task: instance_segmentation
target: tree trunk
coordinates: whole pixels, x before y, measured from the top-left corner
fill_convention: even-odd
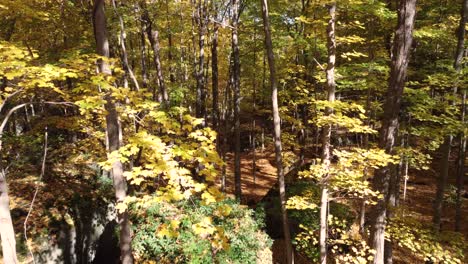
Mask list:
[[[457,188],[456,195],[456,208],[455,227],[455,231],[460,232],[462,229],[462,223],[464,223],[463,219],[462,208],[462,195],[464,187],[465,168],[464,165],[466,157],[466,137],[463,132],[459,136],[459,149],[457,171],[457,175],[456,184]],[[465,123],[466,105],[466,91],[464,91],[462,97],[462,112],[461,110],[462,117],[461,119],[464,124]]]
[[[207,28],[207,5],[206,0],[199,0],[197,4],[196,11],[195,19],[198,26],[198,41],[199,51],[198,68],[196,72],[196,96],[197,94],[196,103],[196,118],[206,118],[206,93],[204,69],[205,65],[205,39]],[[204,123],[207,121],[204,121],[203,125],[207,125]]]
[[[141,64],[142,84],[143,88],[147,88],[148,84],[147,62],[147,57],[146,40],[145,36],[146,28],[146,24],[144,21],[144,16],[141,16],[141,21],[140,38],[141,46],[140,48]]]
[[[173,83],[176,81],[175,74],[173,67],[173,40],[172,35],[173,37],[172,30],[169,26],[168,28],[168,51],[169,71],[169,78],[171,83]],[[166,0],[166,19],[168,26],[169,24],[169,19],[171,15],[169,6],[169,2],[170,1]]]
[[[232,42],[233,64],[233,81],[232,85],[234,93],[234,122],[235,156],[235,192],[236,198],[240,200],[242,195],[241,182],[240,155],[241,146],[240,145],[240,99],[240,60],[238,40],[238,27],[239,5],[239,0],[232,0]]]
[[[136,90],[138,91],[140,90],[138,81],[137,80],[132,69],[129,64],[128,59],[128,53],[127,53],[125,41],[126,37],[125,28],[124,22],[122,16],[118,12],[115,0],[113,0],[112,3],[115,12],[119,19],[120,33],[120,46],[122,54],[122,64],[125,71],[132,81],[134,85]]]
[[[251,132],[251,136],[252,142],[251,140],[252,152],[252,175],[254,187],[255,189],[256,179],[256,169],[257,171],[256,162],[256,144],[257,146],[256,137],[256,119],[257,107],[256,103],[257,95],[257,80],[255,74],[257,73],[253,73],[252,79],[253,83],[252,82],[253,94],[253,99],[252,97],[253,105],[252,125]],[[257,56],[257,52],[256,48],[254,48],[253,55],[253,61],[256,66]],[[257,37],[257,29],[255,26],[254,30],[253,43],[256,43]]]
[[[214,27],[212,43],[211,51],[212,55],[212,62],[211,66],[212,70],[212,123],[213,127],[218,134],[219,135],[219,98],[219,84],[218,61],[218,28],[219,28],[217,24],[215,24]],[[219,140],[219,136],[218,136],[216,143],[217,145],[217,149],[219,150],[220,143]]]
[[[336,52],[335,29],[336,2],[332,2],[328,7],[329,14],[330,18],[328,22],[327,33],[327,41],[328,59],[326,73],[326,77],[327,81],[326,84],[328,95],[328,102],[333,103],[335,100],[335,90],[336,86],[335,81],[335,70]],[[326,180],[322,184],[322,189],[320,211],[320,235],[319,239],[320,255],[320,264],[326,264],[327,260],[327,236],[328,232],[327,228],[328,208],[328,184]],[[329,124],[323,127],[322,133],[322,161],[325,170],[329,170],[331,159],[331,125]],[[325,111],[325,115],[328,116],[332,114],[334,108],[327,107]],[[329,176],[326,174],[325,179]]]
[[[459,141],[459,149],[457,169],[457,178],[456,183],[457,187],[456,208],[455,231],[462,231],[462,209],[461,211],[462,203],[462,194],[464,186],[464,182],[465,170],[464,165],[466,154],[466,136],[463,132],[458,135]],[[461,16],[460,23],[458,29],[458,37],[457,48],[456,52],[455,57],[454,67],[457,72],[460,72],[462,67],[462,62],[464,54],[464,43],[466,31],[466,25],[468,18],[468,0],[463,0],[461,11]],[[462,92],[461,118],[461,122],[465,124],[466,104],[466,90]]]
[[[289,223],[286,208],[286,198],[285,183],[282,159],[282,153],[281,132],[277,90],[277,84],[275,62],[271,37],[268,6],[267,0],[262,0],[262,13],[265,36],[265,46],[267,51],[267,55],[270,73],[270,82],[272,93],[272,105],[274,132],[275,158],[277,170],[281,208],[283,226],[284,238],[286,246],[286,250],[287,264],[291,264],[294,263],[294,255],[292,247]]]
[[[453,136],[449,134],[444,141],[440,149],[442,153],[442,156],[440,162],[440,175],[437,183],[436,198],[435,196],[434,207],[433,224],[436,232],[440,231],[441,227],[441,223],[442,211],[443,207],[444,195],[447,183],[449,172],[449,168],[450,162],[449,162],[451,151],[451,147]]]
[[[163,104],[167,104],[169,100],[167,90],[165,84],[164,76],[162,71],[162,67],[160,59],[159,31],[153,29],[153,23],[149,16],[147,9],[146,11],[146,6],[143,6],[144,10],[143,17],[145,24],[147,36],[149,40],[151,47],[153,51],[153,61],[155,65],[156,69],[157,81],[159,89],[158,95],[153,88],[153,100],[157,100]]]
[[[8,188],[6,180],[6,172],[2,169],[0,172],[0,236],[2,243],[3,262],[6,264],[13,264],[18,263],[16,252],[16,243],[15,236],[12,219],[10,214],[9,201]]]
[[[449,168],[450,162],[449,162],[451,150],[451,145],[453,140],[453,136],[449,134],[446,138],[441,148],[443,154],[441,158],[441,169],[437,187],[436,196],[434,204],[434,212],[433,221],[434,227],[436,231],[440,231],[441,227],[441,222],[445,190],[449,174]],[[461,70],[462,66],[462,61],[464,53],[464,48],[465,26],[467,18],[466,11],[468,3],[466,0],[464,0],[462,5],[460,22],[459,27],[457,31],[457,35],[458,39],[454,62],[453,66],[458,74]],[[454,89],[454,94],[456,94],[457,88],[456,86]]]
[[[97,53],[104,57],[109,57],[109,48],[104,5],[104,0],[95,0],[94,2],[93,19]],[[105,108],[107,112],[106,119],[106,127],[108,146],[108,152],[110,153],[119,149],[120,145],[120,126],[116,106],[114,100],[109,92],[106,92],[105,99],[106,101]],[[120,226],[120,246],[121,260],[123,264],[128,264],[133,263],[133,260],[131,244],[132,240],[131,235],[131,226],[128,217],[127,210],[121,213],[118,213],[118,222]],[[126,196],[126,182],[123,173],[123,167],[121,162],[117,159],[112,165],[111,173],[117,202],[122,202]],[[108,63],[104,60],[99,60],[99,70],[102,74],[111,75],[111,71]]]
[[[379,147],[385,149],[386,153],[393,155],[397,128],[399,124],[398,116],[401,105],[401,100],[404,88],[412,40],[412,33],[414,26],[414,22],[416,11],[416,0],[400,0],[398,10],[398,23],[393,44],[393,49],[391,61],[391,69],[385,104],[381,130],[379,137]],[[375,251],[374,264],[384,264],[384,235],[385,231],[390,180],[392,176],[391,164],[376,171],[372,183],[374,190],[378,191],[385,197],[376,204],[370,213],[371,229],[370,245]]]

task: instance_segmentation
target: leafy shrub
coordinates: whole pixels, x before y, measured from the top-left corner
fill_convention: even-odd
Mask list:
[[[302,253],[313,262],[318,262],[319,256],[318,240],[319,236],[318,232],[320,225],[319,207],[318,206],[320,198],[320,189],[314,182],[308,181],[300,181],[291,185],[288,189],[288,196],[292,198],[288,200],[288,210],[290,218],[299,225],[300,230],[295,237],[293,242],[297,250]],[[348,206],[340,203],[330,202],[330,214],[328,219],[329,227],[328,244],[331,249],[332,254],[338,260],[344,260],[338,263],[342,263],[347,259],[356,259],[361,258],[366,259],[370,255],[367,245],[362,244],[362,240],[348,236],[354,216]],[[362,249],[362,252],[355,253],[353,249]]]
[[[194,198],[189,200],[183,200],[177,203],[153,202],[144,207],[136,205],[132,206],[131,213],[135,233],[133,241],[133,246],[137,261],[143,263],[154,261],[159,263],[271,263],[272,255],[270,249],[271,241],[267,235],[261,230],[263,226],[262,219],[255,218],[253,211],[232,200],[227,200],[206,204]]]
[[[467,248],[463,235],[455,232],[443,232],[436,234],[429,226],[425,226],[420,220],[414,217],[414,215],[407,215],[405,216],[399,215],[392,219],[387,227],[387,236],[396,242],[399,246],[407,249],[422,260],[434,263],[445,263],[450,264],[463,263],[464,256],[464,252],[466,252]]]

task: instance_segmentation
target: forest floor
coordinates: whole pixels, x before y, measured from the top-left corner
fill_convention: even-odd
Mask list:
[[[263,151],[256,150],[256,175],[254,183],[252,166],[253,155],[252,151],[241,153],[242,201],[243,204],[253,205],[259,202],[277,182],[276,169],[273,162],[275,158],[273,149],[266,149]],[[405,201],[401,200],[411,211],[416,213],[419,220],[423,223],[430,223],[432,220],[433,208],[432,206],[436,191],[437,175],[435,170],[410,172],[407,187],[407,196]],[[234,193],[234,157],[233,153],[228,153],[227,160],[226,192],[232,196]],[[455,209],[454,205],[448,205],[444,207],[442,223],[442,230],[454,230]],[[285,251],[284,240],[280,239],[275,239],[272,250],[273,254],[274,264],[281,264],[286,263],[284,252]],[[420,263],[421,260],[407,251],[398,248],[394,250],[394,263]],[[462,232],[468,240],[468,203],[464,202],[462,208]],[[299,255],[295,255],[295,264],[309,263],[307,259]],[[455,185],[453,177],[449,181],[449,185]],[[468,181],[465,181],[465,190],[468,190]],[[454,172],[450,175],[455,175]]]

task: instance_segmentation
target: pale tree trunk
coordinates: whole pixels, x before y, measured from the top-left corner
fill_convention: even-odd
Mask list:
[[[16,252],[16,243],[15,236],[12,219],[10,214],[9,201],[8,188],[6,180],[6,173],[3,168],[0,172],[0,236],[2,243],[3,262],[6,264],[13,264],[18,263]]]
[[[265,46],[267,51],[267,55],[270,73],[270,82],[272,93],[272,108],[274,127],[275,158],[277,170],[281,208],[283,226],[284,238],[286,246],[286,250],[287,264],[291,264],[294,263],[294,255],[292,247],[289,223],[286,208],[286,198],[285,183],[282,159],[282,151],[281,134],[280,119],[278,103],[278,94],[274,53],[273,52],[273,47],[271,37],[268,6],[267,0],[262,0],[262,13],[265,36]]]
[[[109,57],[109,46],[104,5],[104,0],[95,0],[94,2],[93,19],[97,53],[104,57]],[[120,146],[120,136],[119,138],[120,128],[119,119],[114,100],[109,92],[106,92],[105,97],[106,102],[105,107],[107,112],[106,119],[106,128],[109,154],[110,153],[118,150]],[[131,235],[131,226],[129,221],[128,212],[126,211],[118,213],[117,219],[120,226],[120,246],[121,262],[124,264],[128,264],[133,263],[132,249],[131,244],[132,240]],[[126,181],[123,175],[123,166],[119,159],[112,164],[111,172],[115,194],[117,202],[122,202],[126,196]],[[108,63],[104,60],[99,60],[99,71],[103,74],[110,75],[112,74]]]
[[[6,176],[6,170],[0,165],[0,237],[2,244],[2,248],[3,260],[4,264],[14,264],[18,263],[16,251],[16,242],[14,228],[11,216],[9,204],[8,186]],[[2,141],[4,125],[0,126],[0,152],[2,149]],[[0,106],[0,112],[6,104],[8,97],[7,97]],[[6,124],[6,121],[8,121],[9,115],[7,115],[3,120],[2,124]],[[18,106],[9,111],[15,111],[19,108]],[[10,95],[10,97],[17,93]]]
[[[389,154],[394,154],[394,149],[396,138],[396,134],[399,124],[398,116],[401,106],[401,101],[406,77],[412,39],[412,35],[416,10],[416,0],[400,0],[398,8],[398,23],[393,44],[393,49],[391,61],[391,70],[384,108],[383,118],[379,138],[379,147],[384,149]],[[391,177],[395,177],[392,172],[391,165],[389,165],[376,171],[372,183],[374,190],[379,191],[384,197],[374,206],[370,212],[371,230],[370,244],[371,248],[375,250],[375,255],[372,263],[377,264],[384,264],[384,236],[386,224],[387,210],[387,205],[389,197],[389,186],[391,181]]]
[[[140,24],[141,28],[139,34],[140,32],[140,38],[141,46],[140,48],[141,64],[142,84],[143,88],[147,88],[148,84],[147,62],[147,58],[146,39],[145,34],[146,30],[146,26],[144,20],[144,16],[141,16],[141,22]]]
[[[335,101],[335,90],[336,86],[335,81],[336,42],[335,39],[336,3],[335,1],[328,6],[328,10],[330,18],[328,22],[327,31],[327,41],[328,59],[326,73],[326,84],[328,96],[327,101],[331,103]],[[320,210],[320,234],[319,238],[320,256],[320,264],[327,264],[327,238],[328,230],[327,225],[328,213],[328,180],[324,179],[322,183]],[[329,171],[331,159],[331,131],[332,127],[330,123],[323,127],[322,136],[322,158],[323,168]],[[325,116],[332,115],[333,109],[332,107],[327,107],[325,111]],[[328,178],[328,173],[323,177]]]
[[[238,37],[238,29],[239,7],[239,0],[232,0],[232,42],[233,64],[233,81],[232,85],[234,93],[233,100],[234,98],[234,124],[235,164],[234,175],[235,173],[235,194],[237,199],[241,200],[242,193],[241,182],[240,155],[240,89],[240,63]]]
[[[132,81],[136,90],[138,91],[140,90],[138,81],[137,80],[132,69],[129,64],[128,59],[128,54],[126,48],[125,40],[126,38],[125,27],[123,19],[119,12],[118,12],[115,0],[113,0],[112,3],[115,12],[119,19],[120,33],[120,46],[122,54],[122,64],[125,71]]]
[[[198,27],[198,37],[199,55],[197,68],[196,73],[196,115],[197,118],[206,118],[206,90],[205,83],[206,81],[204,73],[205,65],[205,38],[207,31],[207,5],[206,0],[198,0],[197,3],[195,15],[195,20]],[[206,125],[206,119],[203,124]]]
[[[464,165],[466,154],[466,136],[463,132],[458,136],[459,140],[459,149],[457,169],[457,179],[456,183],[457,187],[456,210],[455,231],[459,231],[462,230],[462,209],[461,211],[462,204],[462,200],[461,196],[463,191],[464,186],[464,182],[465,170]],[[454,67],[457,72],[460,72],[462,67],[462,62],[464,54],[464,46],[466,30],[466,25],[468,18],[468,0],[463,0],[462,5],[461,12],[461,16],[460,23],[458,29],[458,37],[457,48],[456,52],[455,57]],[[465,124],[466,104],[466,89],[462,93],[461,118],[461,122]]]

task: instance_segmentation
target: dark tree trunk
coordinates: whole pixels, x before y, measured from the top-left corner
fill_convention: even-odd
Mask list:
[[[462,207],[462,195],[464,187],[465,167],[464,165],[466,157],[466,136],[463,132],[459,136],[459,149],[457,169],[457,174],[456,185],[457,189],[456,194],[456,206],[455,227],[455,231],[460,232],[462,229],[462,224],[465,223],[462,218],[463,218]],[[465,118],[466,110],[466,91],[464,91],[462,97],[462,104],[461,109],[462,107],[461,115],[462,113],[461,121],[466,124]]]
[[[172,35],[173,37],[172,30],[169,26],[168,31],[168,56],[169,66],[170,82],[173,83],[176,81],[175,74],[173,68],[173,42]],[[168,25],[169,25],[169,19],[171,15],[169,6],[169,2],[170,1],[166,0],[166,17]]]
[[[398,10],[398,23],[393,44],[393,55],[391,59],[391,69],[389,81],[389,86],[387,90],[381,131],[379,137],[379,147],[385,149],[386,153],[393,154],[394,150],[396,134],[399,124],[398,116],[401,106],[401,101],[406,77],[412,39],[412,35],[416,10],[416,0],[400,0]],[[374,189],[384,195],[383,199],[378,201],[377,205],[374,206],[370,214],[371,230],[370,246],[376,251],[373,264],[384,264],[384,237],[387,213],[387,205],[389,193],[389,186],[391,182],[391,177],[396,176],[392,173],[391,164],[376,171],[372,184]]]
[[[153,28],[153,23],[149,16],[147,9],[146,11],[146,6],[143,6],[144,10],[143,17],[145,24],[147,36],[149,40],[151,47],[153,51],[153,61],[155,65],[156,69],[157,81],[159,89],[158,94],[153,88],[153,100],[160,102],[165,105],[167,104],[169,99],[166,87],[160,59],[159,31]]]
[[[291,237],[289,223],[286,208],[286,197],[284,173],[283,169],[282,154],[281,132],[278,102],[278,97],[275,61],[271,37],[268,6],[267,0],[262,0],[262,13],[265,36],[265,43],[270,73],[270,82],[272,93],[272,108],[273,116],[274,134],[275,154],[275,158],[277,170],[281,208],[283,226],[284,238],[286,246],[286,250],[287,264],[291,264],[294,263],[294,255],[291,242]]]
[[[441,222],[443,207],[445,190],[449,174],[449,170],[450,162],[449,162],[451,151],[451,146],[453,139],[453,135],[448,135],[445,140],[441,148],[443,154],[441,158],[440,173],[437,186],[436,196],[434,204],[434,212],[433,221],[434,227],[436,231],[440,231],[441,227]],[[460,23],[457,32],[457,38],[458,38],[456,51],[455,56],[454,64],[453,65],[457,73],[461,72],[462,65],[462,61],[464,54],[464,48],[465,26],[467,18],[467,10],[468,1],[464,0],[462,4],[461,13]],[[457,91],[457,87],[454,87],[454,95]]]
[[[240,80],[240,60],[238,38],[238,24],[239,8],[239,4],[238,0],[232,0],[232,42],[233,64],[233,81],[232,85],[234,94],[234,123],[235,165],[235,192],[236,198],[240,200],[242,195],[241,182],[240,155],[241,146],[240,145]]]
[[[453,136],[449,134],[445,139],[440,149],[442,153],[440,164],[440,175],[438,179],[437,186],[436,195],[434,203],[434,209],[433,222],[434,228],[437,232],[440,231],[441,225],[442,210],[443,208],[444,195],[446,187],[449,174],[449,168],[450,162],[449,162],[451,151],[451,147]]]
[[[212,43],[211,51],[212,55],[212,61],[211,65],[212,71],[212,124],[215,130],[219,133],[219,95],[219,87],[218,58],[218,25],[215,23],[214,27]],[[216,143],[219,150],[219,136]]]
[[[456,180],[457,189],[456,208],[455,231],[459,231],[462,230],[462,212],[461,208],[462,204],[462,200],[461,196],[463,191],[464,186],[464,182],[465,170],[464,166],[466,155],[466,136],[463,132],[458,135],[459,149],[457,169],[457,182]],[[466,25],[468,18],[468,0],[463,0],[462,4],[460,24],[459,25],[457,34],[458,38],[457,47],[455,57],[454,67],[457,72],[460,72],[462,67],[462,61],[464,56],[465,44],[464,46],[466,30]],[[462,92],[461,119],[462,123],[465,123],[466,105],[466,90]]]
[[[96,43],[96,49],[98,54],[104,57],[109,57],[109,46],[104,5],[104,0],[95,0],[93,14],[94,32]],[[116,108],[115,102],[110,93],[106,91],[105,98],[106,101],[105,108],[107,112],[106,119],[106,124],[108,147],[108,152],[110,153],[119,149],[120,145],[119,135],[120,131],[120,127],[118,115]],[[131,227],[128,216],[128,212],[124,211],[117,216],[120,227],[120,246],[121,260],[123,264],[128,264],[133,263],[132,249],[131,244],[132,240],[131,235]],[[117,202],[122,202],[126,196],[126,181],[123,175],[123,166],[119,159],[112,164],[111,174],[113,179],[113,185]],[[109,66],[105,60],[99,60],[99,71],[103,74],[110,75],[112,74]]]

